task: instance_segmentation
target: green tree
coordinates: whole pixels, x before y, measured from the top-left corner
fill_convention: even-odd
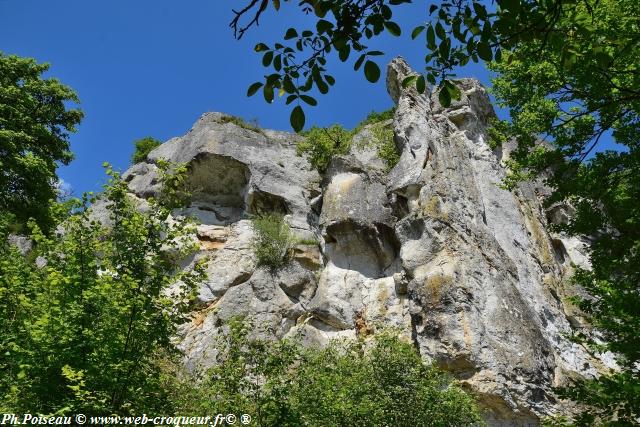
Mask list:
[[[151,199],[149,209],[141,213],[128,195],[126,185],[117,173],[108,168],[111,178],[100,201],[106,208],[110,225],[106,226],[93,217],[89,205],[94,199],[88,196],[76,202],[70,215],[53,235],[44,235],[34,221],[30,222],[33,247],[25,256],[2,235],[0,251],[0,326],[3,331],[0,342],[0,407],[4,412],[53,414],[77,412],[91,414],[161,412],[167,410],[166,390],[162,388],[161,359],[177,354],[172,340],[179,324],[185,321],[193,289],[204,273],[200,263],[192,270],[176,271],[175,262],[193,251],[190,222],[179,219],[169,220],[171,208]]]
[[[554,31],[564,32],[572,40],[569,52],[555,48],[553,42],[533,42],[522,45],[505,55],[505,60],[492,66],[499,76],[494,82],[494,92],[503,105],[511,110],[511,121],[499,125],[502,140],[516,139],[519,144],[510,161],[512,172],[505,184],[512,187],[521,180],[543,175],[546,183],[554,191],[547,203],[570,202],[576,213],[568,223],[557,227],[561,232],[592,237],[590,252],[591,270],[578,269],[573,278],[575,284],[585,289],[593,297],[573,299],[588,316],[604,342],[597,342],[588,334],[579,333],[575,340],[590,345],[595,352],[612,351],[622,370],[591,381],[583,381],[563,390],[562,395],[587,404],[589,408],[576,422],[582,425],[604,424],[633,425],[640,416],[640,299],[640,153],[638,142],[640,117],[639,31],[637,17],[640,12],[640,3],[626,0],[602,0],[588,8],[583,3],[576,11],[586,29],[576,26],[571,15],[559,18]],[[598,143],[610,134],[619,146],[618,150],[598,151]],[[549,144],[538,144],[539,137],[548,140]]]
[[[238,319],[232,319],[225,327],[229,332],[222,336],[219,345],[219,363],[207,372],[202,382],[195,388],[185,385],[194,383],[191,377],[183,378],[182,386],[174,387],[175,406],[185,413],[213,413],[242,412],[252,415],[252,424],[260,426],[321,426],[325,425],[358,426],[404,425],[427,426],[464,426],[479,425],[480,417],[472,397],[464,392],[459,385],[437,369],[424,363],[411,344],[401,340],[390,332],[382,333],[369,340],[334,342],[324,349],[306,349],[291,340],[272,342],[248,338],[252,326]]]
[[[69,147],[69,134],[75,131],[83,116],[81,110],[67,107],[68,102],[78,103],[78,98],[74,91],[53,78],[42,79],[42,74],[49,69],[49,64],[39,64],[33,59],[0,53],[0,214],[6,217],[12,215],[17,223],[24,224],[32,216],[44,230],[50,228],[52,221],[49,210],[49,201],[56,198],[55,188],[57,181],[56,169],[59,164],[68,164],[73,157]]]
[[[135,150],[132,156],[131,160],[133,164],[145,161],[149,153],[154,149],[161,145],[161,141],[158,140],[152,137],[146,137],[134,141]]]

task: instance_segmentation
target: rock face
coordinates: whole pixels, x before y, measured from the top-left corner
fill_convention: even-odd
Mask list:
[[[400,162],[387,174],[375,153],[355,143],[351,153],[334,159],[322,177],[295,150],[298,135],[239,126],[220,113],[205,113],[186,136],[170,140],[150,153],[147,163],[135,165],[125,174],[131,190],[140,199],[157,192],[157,158],[189,163],[192,205],[178,213],[199,218],[198,234],[202,250],[194,258],[208,257],[209,276],[199,292],[201,307],[181,336],[187,366],[193,370],[216,363],[216,339],[228,318],[243,314],[253,319],[254,335],[271,340],[296,335],[309,345],[322,345],[332,338],[364,336],[382,327],[394,326],[417,346],[422,356],[454,374],[478,394],[490,425],[538,425],[540,417],[569,410],[553,397],[551,387],[563,384],[574,375],[594,375],[603,364],[564,337],[579,320],[562,301],[565,280],[573,263],[585,265],[584,242],[548,233],[548,221],[562,219],[561,207],[546,213],[541,202],[544,190],[530,183],[511,193],[498,187],[505,173],[502,162],[508,153],[488,147],[486,130],[494,113],[485,89],[474,79],[457,81],[463,97],[444,110],[435,96],[421,95],[413,88],[403,89],[400,82],[413,72],[402,59],[396,59],[388,66],[387,87],[397,106],[393,126],[396,146],[401,154]],[[251,248],[251,214],[273,211],[282,213],[298,238],[319,242],[296,246],[291,263],[276,272],[257,267]]]

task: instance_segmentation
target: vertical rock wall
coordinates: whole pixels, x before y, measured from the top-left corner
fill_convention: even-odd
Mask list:
[[[219,113],[206,113],[186,136],[170,140],[152,152],[147,163],[135,165],[125,175],[133,194],[144,199],[157,191],[156,158],[190,163],[190,181],[194,194],[191,206],[179,212],[199,218],[198,235],[202,250],[193,258],[207,257],[209,277],[200,290],[200,306],[181,338],[188,368],[199,369],[216,361],[216,339],[226,320],[239,314],[252,318],[256,337],[271,339],[296,336],[309,345],[324,345],[329,339],[367,335],[380,328],[393,326],[414,343],[424,358],[448,370],[479,395],[491,425],[537,425],[541,416],[567,410],[550,392],[573,375],[594,375],[602,364],[564,337],[572,329],[559,285],[570,272],[570,262],[585,263],[583,241],[550,235],[538,188],[530,183],[511,193],[497,186],[506,173],[500,161],[508,152],[492,151],[486,143],[488,125],[494,113],[485,90],[475,79],[459,80],[463,98],[444,110],[435,99],[401,87],[402,80],[413,72],[401,58],[388,65],[387,88],[397,107],[392,124],[401,159],[388,174],[372,149],[355,143],[351,153],[334,159],[322,177],[303,158],[296,155],[297,135],[238,126]],[[257,266],[251,249],[252,229],[249,215],[269,211],[284,213],[295,234],[307,243],[296,245],[292,261],[277,273]],[[359,139],[369,138],[366,128]]]

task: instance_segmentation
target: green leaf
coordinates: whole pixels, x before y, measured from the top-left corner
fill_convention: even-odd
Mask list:
[[[332,86],[335,84],[335,78],[333,76],[329,75],[325,75],[324,77],[328,84]]]
[[[289,28],[286,32],[284,39],[287,40],[292,39],[298,37],[298,35],[297,31],[293,28]]]
[[[403,79],[402,83],[402,87],[405,88],[406,88],[413,84],[416,80],[418,76],[414,75],[412,75]]]
[[[364,69],[365,76],[368,81],[372,83],[374,83],[378,81],[380,76],[380,69],[376,63],[368,60],[365,64]]]
[[[429,49],[434,50],[436,49],[435,37],[435,33],[433,27],[429,26],[427,30],[427,36],[426,34],[427,40],[427,45]]]
[[[343,62],[344,62],[348,59],[350,52],[350,45],[346,44],[342,49],[341,48],[338,52],[339,59]]]
[[[257,91],[257,90],[263,86],[263,83],[261,82],[255,82],[248,88],[247,92],[247,96],[249,97],[254,95]]]
[[[302,107],[298,105],[292,111],[290,117],[290,123],[294,131],[299,132],[304,128],[305,120],[305,115]]]
[[[488,19],[487,18],[487,13],[486,9],[482,4],[475,2],[474,1],[473,6],[474,10],[477,16],[482,20]]]
[[[494,58],[496,62],[500,63],[502,60],[502,53],[501,49],[498,48],[495,53],[495,54]]]
[[[411,38],[414,39],[420,35],[425,28],[426,27],[422,25],[420,26],[415,27],[411,34]]]
[[[423,75],[420,75],[417,79],[416,83],[416,87],[417,91],[421,94],[425,92],[426,88],[426,86],[425,79]]]
[[[459,88],[452,82],[448,80],[446,81],[445,82],[445,88],[448,92],[451,99],[454,100],[460,100],[461,96],[461,92]]]
[[[333,24],[330,22],[323,19],[322,19],[317,22],[316,27],[318,34],[322,34],[333,28]]]
[[[397,37],[401,35],[401,30],[400,26],[396,23],[391,21],[385,21],[384,24],[385,27],[392,35]]]
[[[509,11],[515,13],[517,13],[520,8],[520,0],[499,0],[499,3],[501,8]]]
[[[280,7],[280,0],[272,0],[272,2],[273,6],[276,11],[279,11]]]
[[[445,108],[449,107],[451,103],[451,97],[448,90],[444,87],[441,87],[438,96],[439,101],[441,105]]]
[[[478,55],[482,60],[487,61],[491,61],[492,57],[492,53],[490,45],[486,42],[479,42],[477,45],[477,51]]]
[[[364,54],[362,54],[355,63],[354,66],[354,70],[357,71],[361,66],[366,57],[366,55]]]
[[[436,24],[435,31],[437,36],[442,40],[444,40],[446,37],[446,33],[444,28],[440,22],[437,22]]]
[[[254,48],[255,52],[259,52],[269,50],[269,48],[266,44],[262,43],[258,43]]]
[[[316,106],[317,104],[317,103],[316,99],[310,96],[306,95],[300,95],[300,97],[303,101],[312,106]]]
[[[273,86],[267,85],[265,85],[263,91],[263,95],[266,102],[271,103],[273,102],[274,97],[274,93]]]
[[[444,39],[440,44],[438,50],[439,48],[439,52],[441,59],[442,60],[446,61],[449,59],[450,49],[450,43],[451,43],[449,39]]]
[[[273,57],[273,51],[269,51],[264,54],[262,61],[263,66],[267,67],[268,66],[271,64]]]

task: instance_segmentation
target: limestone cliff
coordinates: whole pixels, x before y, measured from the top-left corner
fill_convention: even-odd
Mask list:
[[[160,158],[190,164],[190,185],[194,193],[191,206],[179,213],[199,218],[198,235],[202,249],[194,258],[208,257],[208,278],[198,293],[202,308],[181,337],[188,368],[195,369],[216,362],[215,339],[226,319],[240,314],[252,317],[256,336],[270,339],[298,335],[310,346],[338,337],[354,337],[391,325],[414,342],[423,357],[453,373],[479,395],[491,425],[536,425],[541,416],[568,410],[552,394],[551,389],[573,375],[593,375],[602,364],[565,337],[578,320],[562,300],[563,284],[572,263],[585,264],[583,241],[550,235],[547,222],[563,215],[562,206],[546,213],[541,202],[545,190],[528,183],[512,193],[498,187],[506,171],[502,164],[509,151],[493,150],[487,145],[487,128],[494,113],[485,90],[475,79],[459,80],[463,98],[444,110],[434,98],[401,87],[402,80],[413,72],[401,58],[388,65],[387,88],[397,107],[392,125],[401,161],[388,173],[374,152],[356,144],[348,155],[335,158],[321,177],[296,150],[297,134],[240,127],[219,113],[205,113],[186,136],[171,139],[152,152],[147,163],[135,164],[125,175],[133,194],[143,199],[157,191],[155,161]],[[250,245],[253,231],[248,215],[261,211],[281,211],[298,237],[318,240],[318,245],[297,245],[292,262],[277,272],[257,267]]]

